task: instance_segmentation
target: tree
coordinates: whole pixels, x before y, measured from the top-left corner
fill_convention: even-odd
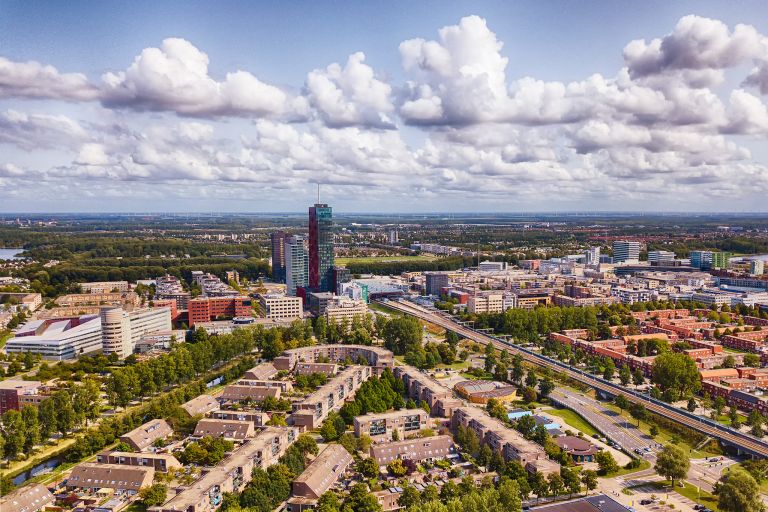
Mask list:
[[[364,476],[368,478],[372,478],[376,477],[379,473],[379,466],[377,462],[372,457],[368,457],[360,460],[357,464],[357,468],[360,473]]]
[[[635,369],[632,375],[632,381],[635,386],[639,386],[645,383],[645,377],[641,369],[637,368],[638,369]]]
[[[619,470],[619,466],[610,452],[606,451],[600,451],[595,455],[595,459],[598,465],[599,470],[599,474],[603,475],[603,476],[611,474]]]
[[[548,481],[548,485],[551,495],[556,496],[563,494],[565,490],[565,487],[563,479],[558,473],[550,473],[547,479]]]
[[[344,504],[344,509],[348,508],[355,512],[381,512],[382,508],[375,496],[369,492],[367,486],[364,484],[355,484],[351,489]]]
[[[658,455],[655,467],[656,472],[660,475],[670,480],[674,486],[676,480],[681,480],[686,478],[690,465],[690,461],[683,449],[672,444],[666,444]]]
[[[148,507],[160,505],[165,502],[167,495],[167,489],[166,485],[160,483],[156,483],[148,487],[145,487],[139,490],[139,495],[145,505]]]
[[[587,489],[587,492],[591,491],[597,488],[598,482],[597,477],[597,473],[593,470],[584,470],[581,476],[582,482]]]
[[[624,410],[628,408],[630,404],[628,400],[624,395],[620,394],[616,396],[614,400],[614,404],[622,410]]]
[[[26,440],[25,434],[26,430],[21,412],[12,409],[5,412],[2,417],[3,433],[5,440],[5,456],[10,459],[14,458],[23,451]]]
[[[401,495],[398,499],[398,505],[406,509],[417,506],[421,503],[421,497],[418,490],[414,487],[410,485],[405,486]]]
[[[743,360],[743,365],[751,367],[760,367],[761,362],[760,361],[760,356],[756,354],[745,354]]]
[[[52,397],[56,409],[57,425],[57,431],[64,437],[68,432],[74,428],[76,414],[74,410],[70,393],[66,390],[60,390],[53,394]]]
[[[691,397],[688,402],[686,407],[689,412],[694,412],[696,409],[697,405],[695,399],[692,397]]]
[[[714,404],[713,409],[717,416],[721,415],[722,412],[724,407],[725,407],[726,403],[725,399],[721,396],[717,396],[714,401]]]
[[[397,458],[393,460],[386,466],[389,473],[396,477],[400,477],[405,475],[407,473],[407,469],[402,459]]]
[[[336,440],[340,437],[335,428],[333,421],[329,421],[327,418],[321,427],[320,432],[321,435],[325,441],[332,441]]]
[[[549,485],[546,479],[542,473],[538,472],[534,473],[530,481],[531,491],[539,498],[547,496],[549,489]]]
[[[522,502],[520,488],[517,482],[507,477],[501,477],[497,488],[499,500],[499,510],[502,510],[512,512],[518,512],[522,510]]]
[[[536,391],[533,387],[527,386],[523,389],[522,399],[526,403],[530,403],[535,401],[537,397]]]
[[[551,392],[555,389],[555,385],[552,379],[548,378],[544,378],[539,383],[539,391],[542,397],[544,398],[548,397]]]
[[[734,468],[723,476],[717,486],[718,506],[719,510],[723,512],[761,512],[765,509],[762,503],[758,484],[754,478],[746,471],[739,468]]]
[[[533,370],[529,370],[526,376],[525,381],[525,385],[528,387],[534,388],[537,384],[538,380],[536,375],[534,371]]]
[[[385,347],[393,352],[397,355],[404,355],[410,348],[421,345],[423,332],[422,326],[418,319],[408,316],[398,316],[389,319],[383,329],[381,336],[384,340]]]
[[[672,395],[672,399],[675,400],[699,390],[701,385],[698,369],[695,362],[686,354],[671,352],[664,352],[655,358],[652,369],[652,380],[656,384],[664,391],[670,390]]]
[[[608,358],[607,357],[603,369],[603,378],[607,380],[611,380],[615,373],[616,369],[615,364],[612,359]]]
[[[21,412],[25,430],[24,452],[28,454],[34,447],[40,443],[40,431],[37,408],[32,405],[25,405]]]
[[[659,429],[656,424],[652,424],[650,427],[649,432],[651,438],[655,438],[659,433]]]
[[[622,385],[626,387],[631,381],[632,378],[631,371],[628,365],[623,364],[619,373],[619,378]]]
[[[568,491],[570,495],[580,492],[581,488],[581,480],[578,473],[575,469],[568,468],[563,466],[560,473],[565,487]]]

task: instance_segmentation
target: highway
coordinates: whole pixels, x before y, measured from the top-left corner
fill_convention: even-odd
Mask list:
[[[642,450],[643,457],[654,463],[655,457],[656,443],[624,418],[615,412],[605,407],[598,401],[590,397],[579,394],[566,389],[558,388],[549,395],[552,401],[575,411],[583,417],[607,438],[617,443],[628,453],[636,453],[635,450]],[[644,451],[646,447],[651,447],[651,452]]]
[[[459,323],[452,317],[446,313],[428,309],[401,299],[400,301],[386,301],[385,306],[453,331],[462,336],[482,344],[492,344],[500,350],[505,349],[512,354],[520,354],[524,360],[530,363],[550,368],[554,371],[610,395],[624,394],[629,401],[642,404],[650,411],[668,418],[706,435],[720,440],[750,454],[768,458],[768,444],[747,434],[735,431],[709,419],[697,416],[685,410],[677,408],[663,402],[595,376],[554,359],[468,327]]]

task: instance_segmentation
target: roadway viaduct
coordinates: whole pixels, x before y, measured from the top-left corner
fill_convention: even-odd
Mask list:
[[[481,344],[492,344],[499,350],[506,350],[512,354],[520,354],[526,362],[551,369],[572,379],[593,388],[601,394],[611,396],[622,394],[631,402],[642,404],[650,411],[684,425],[707,436],[720,440],[724,445],[735,447],[739,453],[760,457],[768,457],[768,443],[747,434],[737,431],[706,418],[698,416],[633,390],[623,387],[554,359],[499,338],[474,329],[456,321],[452,316],[434,309],[429,309],[404,300],[384,302],[385,306],[442,327]]]

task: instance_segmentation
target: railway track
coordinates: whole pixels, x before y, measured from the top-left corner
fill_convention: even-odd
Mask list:
[[[610,395],[624,394],[630,402],[642,404],[648,410],[733,446],[753,456],[768,457],[768,443],[715,422],[707,418],[700,417],[688,412],[588,373],[546,356],[476,330],[461,324],[445,313],[434,311],[402,300],[385,302],[385,306],[416,317],[455,332],[464,337],[482,344],[492,344],[499,349],[504,349],[513,354],[520,354],[527,362],[552,369],[577,381]]]

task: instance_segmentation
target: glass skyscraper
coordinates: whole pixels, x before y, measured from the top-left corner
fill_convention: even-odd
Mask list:
[[[332,208],[325,204],[317,204],[309,208],[309,287],[313,290],[334,292],[332,270],[334,266],[334,249]]]
[[[297,288],[304,288],[308,286],[309,282],[309,260],[304,237],[300,235],[295,235],[285,238],[285,257],[286,279],[286,293],[290,296],[296,296]]]

